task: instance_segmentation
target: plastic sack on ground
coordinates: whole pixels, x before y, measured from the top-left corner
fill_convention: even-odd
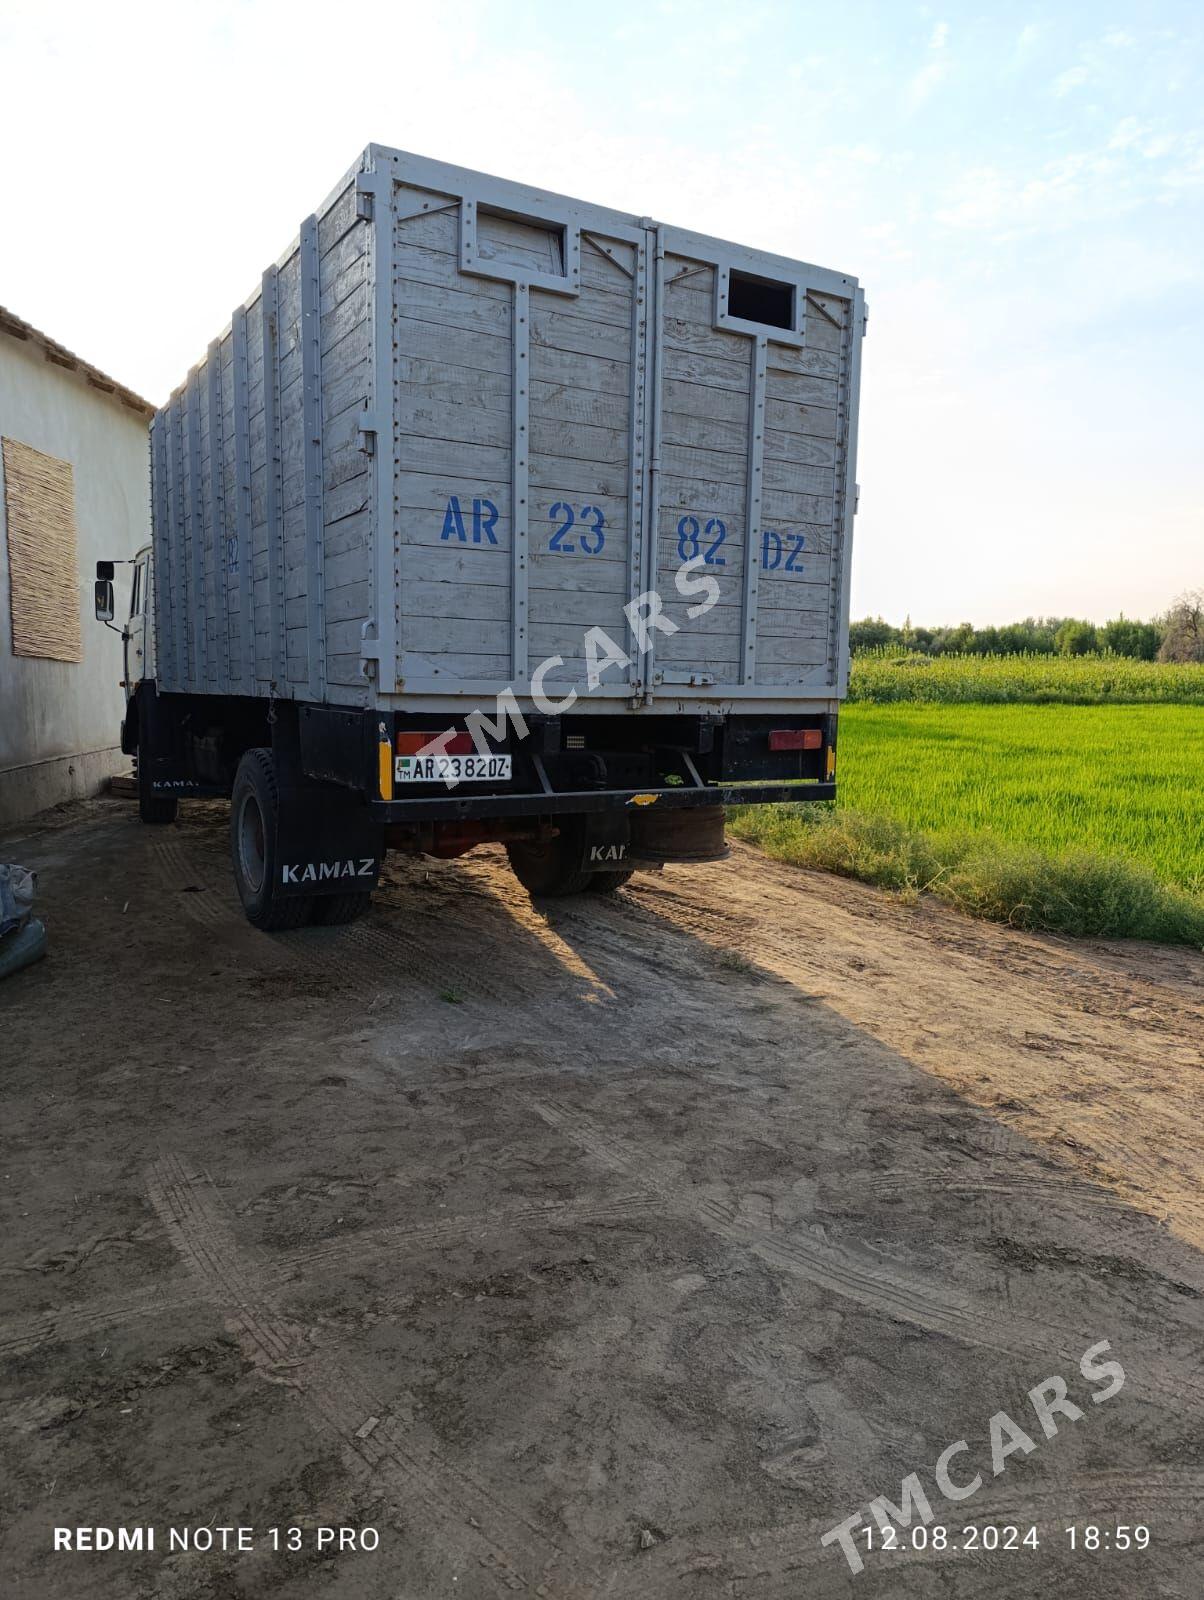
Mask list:
[[[46,933],[43,924],[31,915],[36,883],[36,873],[15,864],[0,864],[0,979],[32,963],[46,953]]]
[[[23,925],[30,919],[36,886],[36,873],[15,864],[0,864],[0,938]]]
[[[35,917],[30,917],[23,927],[0,938],[0,980],[39,960],[46,952],[47,937],[43,923]]]

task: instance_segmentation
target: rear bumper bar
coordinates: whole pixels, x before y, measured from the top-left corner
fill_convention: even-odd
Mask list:
[[[736,785],[633,790],[591,790],[551,793],[438,795],[402,800],[370,802],[370,811],[384,823],[408,823],[424,821],[595,813],[617,810],[638,811],[644,804],[673,809],[706,806],[732,806],[792,801],[809,802],[834,800],[836,793],[836,782],[816,782]]]

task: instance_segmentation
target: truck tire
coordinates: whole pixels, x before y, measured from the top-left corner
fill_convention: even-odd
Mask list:
[[[636,868],[613,872],[595,872],[590,883],[586,885],[586,891],[598,894],[612,894],[624,886],[635,876]]]
[[[274,758],[267,748],[252,748],[244,754],[238,766],[231,795],[231,852],[235,881],[249,923],[266,931],[294,929],[309,923],[313,909],[313,896],[284,896],[277,892],[277,852],[279,797]]]
[[[150,765],[148,760],[144,760],[141,745],[136,757],[139,817],[142,823],[156,825],[169,824],[177,820],[178,800],[171,796],[157,796],[152,791],[150,783]]]
[[[356,892],[347,894],[314,896],[312,904],[312,921],[317,924],[330,926],[351,923],[367,912],[371,903],[371,894],[367,892]]]
[[[580,893],[589,887],[595,875],[591,869],[581,867],[582,845],[580,828],[573,825],[573,819],[566,819],[559,834],[543,844],[515,843],[506,846],[511,867],[519,881],[533,895],[560,897]]]

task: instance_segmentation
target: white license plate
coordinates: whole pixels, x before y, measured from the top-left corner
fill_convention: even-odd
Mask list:
[[[396,783],[470,782],[509,781],[512,775],[512,759],[510,755],[448,754],[396,756],[395,761],[395,779]]]

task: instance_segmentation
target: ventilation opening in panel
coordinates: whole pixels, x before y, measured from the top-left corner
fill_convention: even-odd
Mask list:
[[[793,331],[795,307],[795,285],[779,282],[732,269],[729,274],[727,311],[730,316],[742,320]]]
[[[563,227],[478,208],[476,231],[477,259],[553,276],[565,276],[565,231]]]

